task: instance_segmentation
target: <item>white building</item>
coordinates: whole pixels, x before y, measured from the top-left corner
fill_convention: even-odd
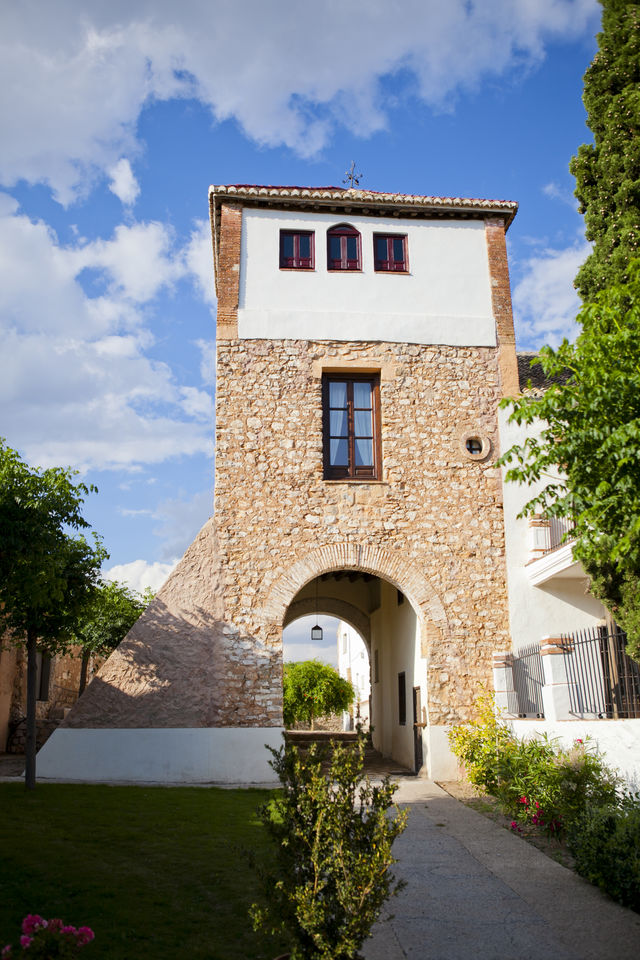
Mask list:
[[[370,712],[370,705],[369,701],[371,689],[369,657],[365,642],[356,630],[345,621],[340,621],[337,632],[338,664],[338,672],[353,685],[356,695],[351,711],[344,716],[344,729],[354,729],[359,723],[368,727]]]

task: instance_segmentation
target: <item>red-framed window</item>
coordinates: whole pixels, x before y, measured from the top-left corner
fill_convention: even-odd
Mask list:
[[[301,269],[314,270],[314,231],[280,230],[280,269]]]
[[[408,272],[407,235],[374,234],[373,240],[374,244],[374,270],[381,272]]]
[[[327,270],[361,270],[361,235],[356,229],[347,224],[340,224],[327,231]]]
[[[325,374],[323,378],[323,421],[324,479],[380,479],[381,472],[380,421],[380,388],[378,375],[359,375]]]

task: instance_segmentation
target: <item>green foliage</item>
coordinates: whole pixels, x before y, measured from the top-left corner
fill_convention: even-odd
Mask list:
[[[478,719],[467,727],[454,727],[449,736],[453,752],[464,764],[468,779],[496,798],[505,814],[512,817],[512,828],[519,831],[523,825],[530,825],[552,836],[559,836],[591,806],[616,805],[619,780],[605,765],[600,756],[578,739],[570,749],[562,749],[546,738],[525,741],[516,737],[496,715],[492,696],[484,695],[478,701]]]
[[[568,833],[568,845],[574,857],[577,871],[588,880],[598,886],[619,902],[640,913],[640,795],[627,795],[617,807],[592,807],[584,811],[583,815],[575,821]]]
[[[483,787],[488,793],[495,795],[500,782],[500,769],[501,759],[507,751],[510,751],[516,742],[514,737],[504,723],[500,722],[496,714],[494,696],[485,693],[477,698],[475,705],[476,719],[468,725],[453,727],[449,733],[449,739],[452,750],[464,766],[467,779],[475,785]]]
[[[142,595],[122,583],[107,581],[100,581],[92,592],[89,601],[83,608],[75,622],[74,629],[75,638],[84,649],[95,653],[106,654],[112,651],[126,635],[153,597],[153,593],[148,589]]]
[[[285,726],[290,727],[299,722],[310,723],[313,729],[314,718],[347,710],[356,697],[352,684],[340,676],[335,669],[316,660],[284,664],[283,687],[283,713]]]
[[[74,471],[58,468],[32,469],[0,439],[0,602],[4,627],[16,632],[14,636],[19,643],[30,633],[37,636],[39,645],[53,653],[65,650],[72,641],[73,624],[96,580],[103,560],[108,556],[96,535],[92,546],[82,535],[73,535],[68,531],[85,529],[88,525],[80,513],[84,498],[94,488],[72,482]]]
[[[566,341],[556,350],[544,346],[539,359],[547,376],[553,377],[569,370],[568,381],[550,386],[542,397],[524,396],[502,402],[511,408],[510,421],[528,425],[541,424],[538,436],[532,431],[522,445],[513,446],[498,463],[510,466],[506,479],[528,484],[545,481],[546,487],[525,505],[522,514],[573,517],[575,524],[576,545],[574,552],[592,578],[592,591],[603,601],[629,636],[631,655],[640,654],[640,611],[637,585],[640,578],[640,260],[630,266],[630,282],[603,291],[579,316],[584,329],[573,346]]]
[[[640,253],[640,8],[636,0],[600,0],[603,8],[602,31],[598,36],[599,48],[584,78],[584,102],[588,117],[588,124],[594,135],[594,143],[582,145],[569,167],[576,179],[576,194],[585,217],[587,239],[594,241],[594,248],[577,275],[576,285],[583,300],[592,302],[597,292],[626,279],[629,262]]]
[[[290,938],[292,960],[354,960],[386,900],[402,888],[391,873],[393,840],[406,828],[406,811],[389,818],[387,813],[396,787],[386,777],[381,786],[372,786],[367,778],[363,779],[365,736],[360,734],[355,750],[334,744],[328,774],[322,773],[326,752],[314,745],[304,757],[290,744],[273,753],[271,764],[282,784],[282,793],[261,809],[262,819],[276,846],[276,862],[274,870],[261,870],[266,906],[252,907],[253,925]]]

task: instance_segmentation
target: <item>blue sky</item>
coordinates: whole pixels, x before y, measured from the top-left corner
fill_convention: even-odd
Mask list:
[[[100,490],[87,501],[85,515],[102,535],[111,556],[105,567],[137,587],[158,586],[211,512],[213,481],[212,413],[215,306],[206,195],[210,183],[340,184],[352,159],[363,173],[362,188],[432,195],[517,199],[521,209],[508,235],[518,345],[529,349],[575,334],[576,299],[571,281],[587,252],[567,164],[580,143],[590,139],[581,102],[582,76],[595,51],[601,10],[595,0],[411,0],[396,5],[376,0],[355,8],[330,0],[293,8],[280,0],[82,0],[23,0],[2,5],[0,16],[2,144],[0,151],[0,321],[3,341],[0,432],[32,465],[71,465]]]

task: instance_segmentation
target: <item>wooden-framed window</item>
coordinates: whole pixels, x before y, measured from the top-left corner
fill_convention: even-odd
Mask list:
[[[280,257],[279,264],[281,269],[299,269],[314,270],[314,231],[280,230]]]
[[[325,374],[323,378],[323,409],[324,479],[381,479],[379,375],[357,375]]]
[[[373,237],[374,249],[374,269],[378,272],[408,272],[407,236],[398,234],[380,234],[376,233]]]
[[[331,271],[361,271],[361,235],[356,229],[347,224],[340,224],[328,230],[327,235],[327,268]]]

